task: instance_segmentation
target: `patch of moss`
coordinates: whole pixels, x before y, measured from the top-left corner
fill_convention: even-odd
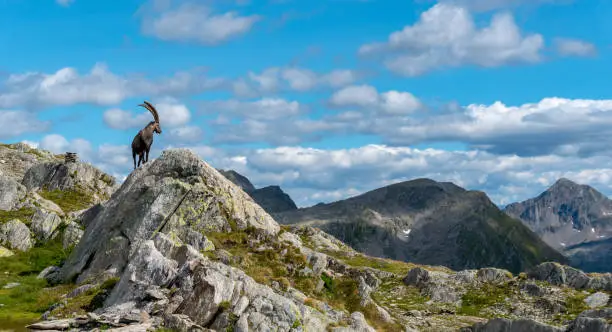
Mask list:
[[[489,314],[483,313],[483,309],[505,302],[505,299],[511,295],[511,286],[507,284],[498,285],[485,283],[477,287],[470,288],[462,297],[462,304],[457,313],[470,316],[477,316],[489,318]]]
[[[20,208],[22,209],[10,211],[0,210],[0,225],[14,219],[18,219],[25,224],[29,226],[31,219],[35,212],[35,210],[31,208]]]
[[[80,189],[62,190],[56,189],[51,191],[43,190],[39,193],[41,197],[54,202],[66,213],[71,212],[82,210],[90,207],[94,204],[94,200],[91,194],[86,193],[84,190]]]

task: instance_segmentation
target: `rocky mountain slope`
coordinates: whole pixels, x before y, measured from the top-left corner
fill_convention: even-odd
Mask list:
[[[223,175],[232,182],[240,187],[254,199],[256,203],[262,207],[267,213],[276,213],[298,209],[296,205],[289,195],[284,192],[279,186],[273,185],[257,189],[253,185],[248,178],[232,170],[217,170]]]
[[[366,256],[355,251],[330,235],[314,228],[280,226],[244,192],[188,150],[167,150],[158,158],[133,172],[109,199],[80,213],[78,220],[86,229],[77,247],[64,249],[44,244],[0,260],[0,319],[4,313],[13,317],[43,316],[28,327],[33,330],[118,331],[174,330],[181,331],[459,331],[610,331],[612,275],[589,275],[575,269],[553,263],[542,264],[516,276],[505,270],[486,268],[456,272],[444,267],[424,266]],[[1,326],[19,328],[17,324]]]
[[[477,268],[491,266],[505,268],[514,272],[519,272],[547,260],[566,262],[566,258],[540,240],[537,236],[520,222],[505,215],[482,192],[468,191],[451,183],[441,183],[426,179],[417,179],[380,188],[352,198],[328,204],[319,204],[312,207],[274,214],[274,218],[281,224],[305,225],[318,227],[348,244],[357,250],[373,256],[385,257],[422,264],[441,265],[454,269]]]
[[[521,220],[551,246],[567,254],[570,258],[574,266],[594,272],[612,271],[612,261],[606,253],[610,253],[611,248],[610,241],[612,237],[612,201],[592,187],[575,183],[567,179],[561,178],[537,197],[521,202],[508,205],[504,210],[508,214]]]

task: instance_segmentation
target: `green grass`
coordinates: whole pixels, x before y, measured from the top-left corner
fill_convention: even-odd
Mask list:
[[[485,283],[478,287],[469,289],[462,297],[462,306],[459,308],[458,313],[463,315],[485,317],[489,318],[487,314],[482,312],[483,309],[505,302],[505,299],[511,295],[512,291],[511,287],[507,284],[497,285]]]
[[[34,214],[36,210],[29,208],[22,208],[18,210],[10,211],[0,210],[0,225],[14,219],[18,219],[25,224],[28,225],[30,224],[31,218]]]
[[[43,279],[36,279],[37,274],[49,265],[59,265],[69,254],[62,247],[61,241],[53,240],[43,246],[36,246],[26,252],[16,252],[14,256],[0,258],[0,303],[4,305],[0,307],[0,326],[13,326],[17,324],[26,324],[36,321],[52,304],[57,302],[60,296],[71,289],[73,285],[62,285],[47,289],[47,282]],[[6,289],[1,288],[9,283],[20,283],[17,287]]]
[[[61,190],[57,189],[51,191],[43,190],[38,194],[42,197],[55,203],[66,213],[71,212],[82,210],[91,207],[94,203],[93,199],[91,195],[86,193],[82,190]]]

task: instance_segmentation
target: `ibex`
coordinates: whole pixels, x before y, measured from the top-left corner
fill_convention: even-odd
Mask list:
[[[154,118],[154,121],[151,121],[147,126],[140,130],[134,138],[131,146],[134,163],[134,169],[140,166],[141,161],[143,165],[148,161],[150,149],[153,142],[153,137],[154,132],[159,134],[163,133],[159,122],[159,117],[156,109],[148,102],[144,100],[144,104],[138,105],[145,108],[151,112]],[[136,162],[136,157],[137,153],[139,157],[137,166]]]

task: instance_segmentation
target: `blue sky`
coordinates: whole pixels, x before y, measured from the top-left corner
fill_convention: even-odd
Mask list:
[[[47,1],[1,0],[0,9],[0,45],[0,121],[13,124],[0,135],[1,142],[25,141],[56,152],[77,150],[83,158],[121,179],[131,171],[130,143],[134,134],[152,118],[138,104],[147,99],[159,107],[164,134],[155,137],[153,156],[168,147],[190,147],[215,167],[235,169],[250,178],[257,187],[279,183],[301,206],[344,198],[397,181],[427,177],[485,191],[499,205],[534,196],[562,176],[592,185],[606,193],[612,192],[609,145],[612,103],[609,79],[612,75],[610,49],[612,2],[600,0],[493,0],[388,1],[331,0],[325,1],[255,0]]]

